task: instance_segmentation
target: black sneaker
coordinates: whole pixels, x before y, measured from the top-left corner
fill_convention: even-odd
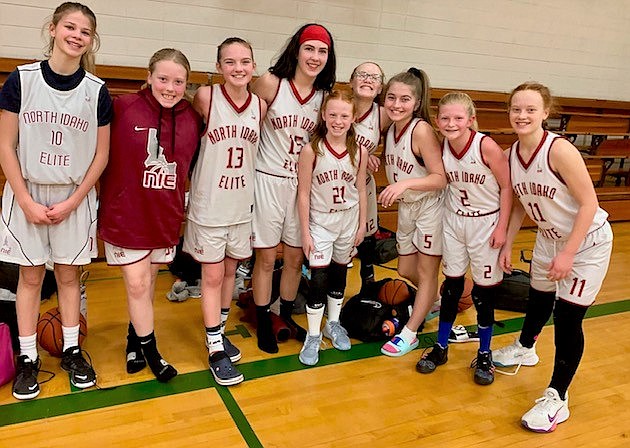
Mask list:
[[[471,366],[475,368],[474,375],[474,380],[476,384],[483,385],[488,385],[493,383],[494,379],[494,372],[495,368],[492,359],[492,355],[491,351],[483,353],[478,352],[476,360],[474,359]]]
[[[424,374],[431,373],[436,370],[437,366],[447,363],[448,358],[448,347],[442,348],[439,344],[435,343],[430,353],[424,355],[418,362],[416,366],[417,371]]]
[[[233,365],[225,351],[220,351],[214,353],[209,356],[209,360],[210,370],[218,384],[224,386],[229,386],[238,384],[244,381],[244,375],[238,371]]]
[[[41,364],[39,356],[34,363],[27,355],[22,355],[17,357],[16,376],[13,383],[13,395],[16,399],[25,400],[32,399],[39,395],[40,389],[37,379]]]
[[[61,364],[61,367],[69,373],[71,384],[78,388],[83,389],[96,385],[96,375],[94,370],[90,364],[85,359],[79,346],[75,346],[69,348],[63,352]]]
[[[232,363],[238,362],[241,359],[242,355],[240,350],[234,345],[230,341],[227,336],[223,335],[223,342],[224,350]]]

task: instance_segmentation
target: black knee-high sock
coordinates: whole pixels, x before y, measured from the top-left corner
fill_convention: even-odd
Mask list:
[[[358,256],[361,261],[360,271],[360,275],[362,283],[362,288],[364,288],[366,283],[373,282],[374,280],[374,271],[376,239],[373,235],[365,237],[364,241],[357,247]]]
[[[256,305],[257,327],[257,337],[258,341],[257,343],[260,350],[269,353],[276,353],[279,351],[277,341],[275,336],[273,333],[271,317],[270,304],[265,305]]]
[[[148,335],[139,337],[139,338],[143,353],[153,373],[160,382],[167,382],[177,375],[177,370],[171,365],[164,360],[158,351],[154,331]]]
[[[280,300],[280,316],[289,327],[291,332],[295,334],[295,338],[299,341],[304,342],[306,338],[307,333],[305,329],[295,322],[292,317],[292,314],[294,306],[294,301],[288,301],[281,297]]]
[[[565,399],[566,392],[580,363],[584,348],[584,335],[582,327],[582,322],[588,307],[584,307],[560,300],[558,300],[555,307],[554,314],[555,355],[554,368],[551,381],[550,386],[557,390],[561,398]]]
[[[146,367],[146,361],[142,352],[140,341],[131,322],[129,322],[128,329],[126,352],[127,357],[126,366],[127,373],[131,374],[139,372]]]
[[[519,340],[522,345],[529,348],[533,347],[535,341],[552,314],[555,302],[555,292],[543,292],[530,287],[525,319]]]

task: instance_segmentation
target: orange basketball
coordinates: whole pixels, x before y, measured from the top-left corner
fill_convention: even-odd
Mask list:
[[[403,280],[395,279],[386,282],[382,285],[378,293],[378,300],[386,304],[395,305],[402,303],[410,298],[409,290],[407,284]]]
[[[458,304],[458,312],[464,311],[471,307],[473,304],[472,294],[472,290],[474,285],[471,279],[465,278],[464,289],[462,295]]]
[[[63,338],[61,317],[59,309],[55,307],[42,315],[39,320],[37,326],[38,339],[41,347],[51,355],[57,357],[61,357],[63,348]],[[83,315],[80,315],[79,343],[82,344],[87,334],[87,324]]]
[[[472,291],[474,284],[469,278],[465,278],[464,289],[462,295],[458,304],[458,312],[465,311],[473,305],[472,295]],[[439,291],[440,297],[442,296],[444,287],[444,282],[442,282]]]

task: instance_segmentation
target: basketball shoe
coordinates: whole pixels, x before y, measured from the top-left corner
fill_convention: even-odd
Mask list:
[[[471,367],[475,368],[474,374],[473,378],[475,383],[481,385],[489,385],[493,383],[494,379],[494,374],[495,368],[493,364],[492,352],[483,352],[485,353],[478,352],[477,357],[473,361]]]
[[[517,338],[514,343],[493,352],[493,361],[495,365],[503,367],[516,366],[514,365],[533,366],[539,362],[539,358],[535,351],[535,347],[529,348],[523,346]]]
[[[299,361],[303,364],[310,366],[316,365],[319,360],[319,353],[320,347],[322,340],[322,334],[315,336],[307,335],[306,339],[302,348],[299,355]]]
[[[521,422],[524,427],[535,432],[544,432],[546,433],[554,431],[557,425],[565,421],[569,418],[570,414],[568,407],[568,392],[564,400],[561,399],[557,391],[553,388],[549,387],[544,392],[542,397],[537,399],[535,404],[528,412],[523,415]]]
[[[448,359],[448,347],[442,348],[439,344],[435,343],[433,347],[431,352],[427,354],[423,354],[422,358],[418,362],[416,366],[416,370],[420,373],[425,373],[423,374],[432,373],[438,366],[446,363]]]
[[[96,374],[90,363],[86,361],[82,354],[82,350],[78,345],[65,350],[62,355],[61,367],[69,373],[71,383],[76,387],[82,389],[96,385]]]
[[[27,355],[22,355],[17,357],[16,376],[13,383],[13,396],[18,399],[22,400],[26,400],[34,398],[40,394],[40,388],[37,379],[41,364],[39,356],[34,363]]]
[[[344,351],[351,349],[351,342],[348,336],[347,330],[337,321],[327,321],[324,327],[323,332],[324,336],[332,341],[332,344],[336,349]]]

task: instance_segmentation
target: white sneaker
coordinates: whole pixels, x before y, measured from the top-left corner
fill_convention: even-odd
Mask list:
[[[319,360],[319,354],[320,348],[322,341],[322,334],[315,336],[308,335],[301,350],[299,356],[299,360],[303,365],[313,366],[317,364]]]
[[[324,327],[323,332],[323,336],[331,340],[333,347],[339,350],[346,351],[351,349],[351,342],[348,336],[346,329],[337,321],[327,321]]]
[[[544,432],[546,433],[554,431],[557,425],[565,421],[569,418],[570,414],[568,407],[568,392],[564,401],[561,399],[557,391],[553,388],[547,388],[542,397],[536,400],[536,404],[526,413],[523,416],[521,422],[524,427],[535,432]]]
[[[518,365],[529,366],[534,366],[539,362],[539,358],[535,351],[535,347],[529,348],[522,346],[522,345],[517,338],[513,344],[512,344],[497,350],[493,350],[493,363],[498,366],[505,367]]]

